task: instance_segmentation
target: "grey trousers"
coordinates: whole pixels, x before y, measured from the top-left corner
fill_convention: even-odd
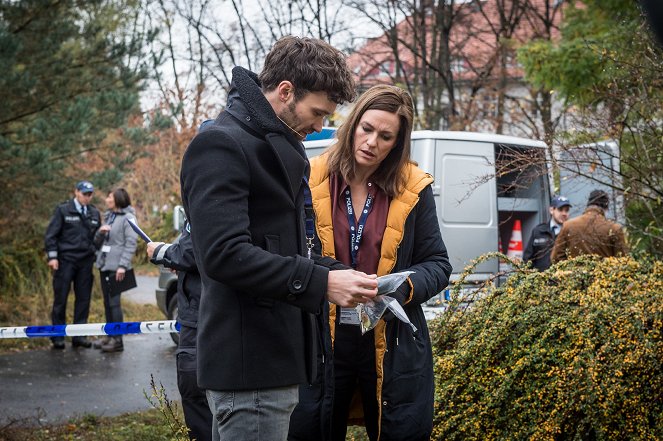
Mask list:
[[[213,418],[212,429],[212,436],[214,441],[287,441],[290,417],[299,399],[299,385],[293,385],[280,388],[243,391],[219,391],[207,390],[206,395]]]

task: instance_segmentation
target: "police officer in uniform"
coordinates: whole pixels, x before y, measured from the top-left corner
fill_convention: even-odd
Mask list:
[[[101,223],[99,210],[90,203],[94,190],[93,184],[87,181],[81,181],[76,184],[74,198],[56,207],[45,234],[45,248],[47,255],[49,268],[53,271],[53,279],[54,299],[52,313],[52,325],[64,325],[66,321],[66,307],[68,294],[73,281],[75,297],[74,312],[74,324],[85,324],[88,319],[93,279],[92,271],[95,257],[94,235]],[[91,347],[91,342],[85,337],[73,337],[71,346],[87,348]],[[52,337],[53,349],[64,349],[65,345],[63,337]]]
[[[540,271],[544,271],[551,266],[551,254],[556,238],[560,231],[564,222],[568,219],[571,206],[569,199],[563,196],[559,195],[552,198],[549,210],[551,216],[549,221],[537,225],[533,230],[529,241],[523,255],[524,262],[532,262],[532,266]]]

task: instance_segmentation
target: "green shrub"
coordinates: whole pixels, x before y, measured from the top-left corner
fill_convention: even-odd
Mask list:
[[[541,273],[520,266],[502,287],[484,289],[485,297],[466,310],[456,303],[433,324],[436,379],[436,391],[434,439],[599,440],[635,439],[648,440],[663,439],[663,262],[640,262],[627,258],[604,259],[582,257],[561,263]]]

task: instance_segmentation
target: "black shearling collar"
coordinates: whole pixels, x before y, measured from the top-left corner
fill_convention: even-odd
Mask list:
[[[278,133],[289,135],[288,130],[278,118],[270,104],[263,93],[258,75],[242,67],[237,66],[233,68],[231,90],[229,94],[229,111],[237,97],[244,105],[246,110],[257,125],[263,130],[269,133]]]

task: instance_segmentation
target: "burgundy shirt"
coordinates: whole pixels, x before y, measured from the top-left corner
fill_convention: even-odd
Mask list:
[[[381,253],[381,245],[386,225],[390,202],[388,195],[376,185],[369,181],[369,193],[374,198],[367,218],[357,256],[357,270],[369,274],[376,274]],[[346,205],[346,197],[345,192],[349,187],[340,175],[332,174],[330,178],[330,193],[332,205],[332,222],[336,259],[346,265],[351,266],[352,261],[350,253],[350,228]],[[357,223],[357,215],[355,211],[355,222]]]

